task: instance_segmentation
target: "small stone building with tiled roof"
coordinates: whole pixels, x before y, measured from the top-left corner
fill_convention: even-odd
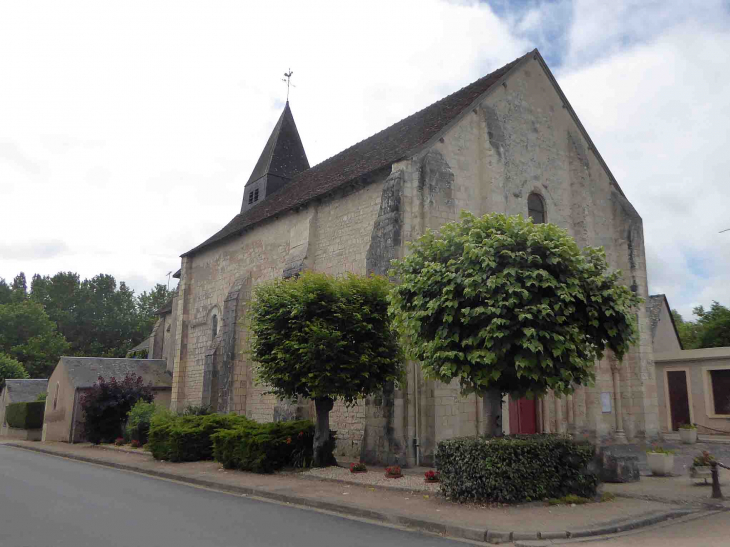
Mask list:
[[[222,412],[235,411],[264,422],[312,413],[308,402],[279,401],[255,382],[249,357],[244,351],[247,335],[243,321],[253,286],[272,279],[292,276],[305,269],[331,273],[386,274],[391,260],[403,256],[408,242],[457,218],[461,210],[529,215],[537,222],[550,222],[567,229],[580,245],[604,246],[611,266],[623,272],[623,282],[643,298],[648,298],[642,220],[624,194],[537,49],[317,165],[310,168],[288,102],[244,188],[240,212],[212,236],[182,256],[178,296],[171,313],[174,333],[172,408],[204,404]],[[419,368],[411,363],[403,390],[385,389],[384,393],[349,408],[337,404],[331,415],[332,428],[338,431],[338,453],[370,460],[407,464],[432,460],[438,440],[477,433],[483,429],[483,407],[475,396],[461,397],[457,383],[446,385],[424,379]],[[638,310],[640,340],[620,366],[608,358],[598,364],[595,387],[578,389],[571,397],[557,398],[550,394],[537,401],[504,401],[503,427],[509,432],[570,431],[599,439],[654,437],[658,430],[656,385],[653,365],[651,327],[646,309]]]
[[[144,384],[152,387],[156,403],[169,408],[171,396],[172,376],[164,359],[103,358],[89,357],[61,357],[49,380],[42,439],[44,441],[81,442],[84,438],[83,426],[84,422],[81,406],[81,398],[102,376],[107,382],[113,377],[121,381],[129,373],[142,377]]]
[[[32,402],[36,401],[39,395],[46,392],[48,383],[47,379],[7,379],[0,395],[0,436],[6,436],[9,429],[5,419],[6,406],[12,403],[27,402]]]

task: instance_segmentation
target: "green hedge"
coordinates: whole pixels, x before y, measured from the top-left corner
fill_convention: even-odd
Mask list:
[[[267,423],[260,424],[253,422],[228,430],[220,431],[212,436],[214,447],[214,458],[226,468],[263,473],[269,473],[287,466],[298,467],[305,467],[311,464],[313,452],[314,423],[303,419],[302,421]]]
[[[236,415],[223,415],[215,414],[199,416],[193,415],[176,416],[169,412],[153,415],[150,424],[148,446],[154,458],[174,462],[196,461],[212,459],[213,451],[212,435],[220,430],[230,429],[252,422],[245,417]]]
[[[436,466],[440,472],[442,494],[456,501],[487,501],[507,503],[541,500],[547,498],[559,498],[569,494],[591,497],[596,494],[598,478],[587,470],[587,466],[594,456],[594,447],[588,443],[578,443],[559,435],[532,435],[497,438],[462,438],[442,441],[437,445]]]
[[[10,427],[22,429],[39,429],[43,427],[44,414],[46,402],[23,402],[21,403],[12,403],[6,406],[6,421]]]

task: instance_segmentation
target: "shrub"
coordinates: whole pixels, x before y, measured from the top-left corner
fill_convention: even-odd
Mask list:
[[[232,429],[238,426],[252,422],[243,416],[214,414],[201,416],[191,415],[178,416],[168,412],[159,412],[152,416],[150,424],[148,447],[155,459],[176,462],[208,460],[213,458],[213,442],[210,436],[220,430]]]
[[[586,469],[594,454],[594,447],[587,443],[577,443],[565,437],[554,435],[532,435],[497,438],[465,438],[440,441],[436,456],[436,467],[440,471],[441,491],[445,496],[458,501],[488,501],[510,503],[539,500],[547,498],[561,498],[569,494],[590,497],[596,495],[598,477]]]
[[[38,402],[45,402],[47,399],[47,392],[42,392],[37,395],[36,400]]]
[[[194,416],[201,416],[213,414],[210,406],[206,405],[188,405],[183,411],[178,414],[185,416],[191,415]]]
[[[351,473],[356,473],[367,472],[367,468],[364,463],[360,462],[352,462],[349,468]]]
[[[101,376],[88,392],[84,394],[81,400],[81,406],[85,420],[84,430],[86,439],[92,443],[111,442],[123,435],[123,426],[130,409],[140,400],[151,402],[153,398],[153,393],[150,386],[144,386],[142,378],[133,373],[126,375],[123,381],[119,382],[113,376],[108,382]]]
[[[132,440],[130,444],[131,448],[136,449],[141,447],[142,446],[138,440]]]
[[[123,446],[125,443],[125,439],[121,437],[118,437],[114,442],[115,446]]]
[[[313,442],[315,427],[311,421],[304,420],[300,421],[267,423],[260,424],[252,421],[229,430],[222,430],[212,436],[214,447],[214,456],[225,468],[264,473],[269,473],[287,466],[296,467],[303,467],[311,465],[313,454]]]
[[[426,472],[425,471],[424,476],[426,481],[434,482],[438,482],[440,479],[440,473],[437,471],[430,470]]]
[[[6,406],[6,421],[10,427],[22,429],[39,429],[43,427],[43,423],[45,407],[45,402],[22,402],[20,403],[12,403]]]
[[[692,467],[710,466],[715,459],[708,451],[702,451],[701,455],[694,457]]]
[[[151,419],[154,414],[163,410],[162,408],[154,404],[140,400],[131,409],[127,417],[127,422],[124,436],[126,441],[137,441],[142,445],[146,444],[148,440]]]

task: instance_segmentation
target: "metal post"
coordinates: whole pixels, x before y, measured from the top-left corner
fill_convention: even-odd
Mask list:
[[[713,461],[711,463],[712,487],[712,492],[711,499],[724,499],[720,488],[718,468],[717,462]]]

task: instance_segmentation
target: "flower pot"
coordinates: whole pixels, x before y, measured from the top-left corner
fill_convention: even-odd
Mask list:
[[[424,479],[424,482],[427,483],[438,483],[441,481],[438,479]]]
[[[647,462],[652,473],[652,475],[659,476],[667,476],[671,475],[674,467],[674,454],[647,452]]]
[[[679,428],[679,434],[680,438],[683,444],[695,444],[697,440],[697,429],[685,429]]]
[[[387,474],[386,472],[385,477],[388,478],[395,479],[403,477],[403,475],[401,474],[397,475]]]
[[[707,483],[709,477],[711,479],[711,466],[693,466],[689,468],[690,473],[690,477],[694,479],[704,479],[704,482]]]
[[[353,474],[358,474],[367,473],[367,470],[351,470],[350,472]]]

